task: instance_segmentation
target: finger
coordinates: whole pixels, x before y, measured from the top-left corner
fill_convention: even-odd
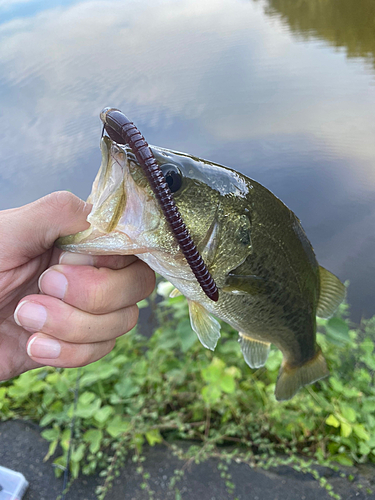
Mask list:
[[[106,314],[98,315],[91,314],[75,308],[55,298],[45,295],[30,295],[18,305],[14,314],[15,322],[31,333],[41,332],[61,340],[78,344],[100,342],[113,339],[131,330],[137,323],[139,311],[136,305],[129,306]]]
[[[15,209],[6,210],[2,212],[2,236],[11,248],[16,248],[21,260],[27,260],[36,256],[50,248],[58,237],[75,233],[86,229],[90,226],[86,219],[92,207],[68,191],[55,192],[32,203]]]
[[[135,304],[149,295],[155,286],[155,274],[144,262],[137,260],[123,269],[115,270],[102,267],[82,266],[56,265],[45,271],[40,278],[39,283],[40,290],[45,294],[56,297],[73,306],[84,311],[96,314],[108,313]]]
[[[109,268],[115,270],[124,268],[136,261],[137,257],[133,255],[95,255],[83,254],[68,252],[62,252],[59,258],[59,264],[69,265],[93,266],[98,268],[103,267]]]
[[[56,339],[48,335],[41,333],[37,333],[29,338],[27,348],[27,352],[30,358],[36,362],[44,365],[65,368],[77,367],[84,366],[101,358],[110,352],[113,348],[115,344],[115,340],[86,344],[79,344],[71,343]]]

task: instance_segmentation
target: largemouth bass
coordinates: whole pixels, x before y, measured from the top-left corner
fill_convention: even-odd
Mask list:
[[[87,201],[94,205],[88,219],[91,225],[88,230],[58,240],[57,245],[67,251],[96,254],[135,254],[175,286],[174,295],[182,293],[188,300],[191,325],[204,347],[214,350],[220,335],[220,325],[215,316],[225,321],[239,332],[239,341],[246,363],[252,368],[259,368],[266,363],[271,343],[282,351],[283,359],[276,385],[275,394],[277,400],[288,400],[302,387],[329,375],[328,369],[320,348],[316,342],[316,316],[330,317],[345,297],[345,287],[337,277],[318,265],[313,249],[297,217],[281,201],[262,185],[229,168],[185,154],[151,146],[152,151],[173,193],[175,202],[192,237],[219,290],[219,299],[215,303],[207,297],[197,282],[164,218],[160,207],[142,169],[128,146],[121,146],[105,136],[101,139],[102,162]]]

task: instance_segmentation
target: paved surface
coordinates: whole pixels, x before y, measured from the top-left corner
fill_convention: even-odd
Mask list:
[[[301,474],[288,467],[281,467],[268,471],[254,470],[243,464],[230,464],[229,469],[232,482],[236,485],[233,496],[229,495],[217,466],[217,460],[211,459],[201,464],[189,466],[178,486],[181,493],[181,500],[229,500],[235,498],[239,500],[333,500],[326,491],[322,489],[310,475]],[[43,459],[48,449],[48,443],[41,438],[39,426],[29,422],[19,421],[0,422],[0,465],[22,472],[31,485],[23,500],[55,500],[62,491],[62,479],[56,479],[50,462],[44,463]],[[176,493],[167,487],[175,469],[180,469],[183,465],[164,445],[146,449],[144,467],[150,474],[149,484],[155,492],[154,500],[176,500]],[[353,469],[354,481],[350,482],[334,472],[321,469],[321,474],[325,473],[336,492],[342,495],[343,500],[375,500],[375,493],[370,494],[365,490],[371,487],[375,491],[375,467],[365,467],[360,470]],[[135,473],[136,465],[129,460],[116,480],[112,489],[106,498],[110,500],[149,500],[149,495],[141,487],[141,477]],[[75,482],[66,496],[66,500],[96,500],[95,488],[104,481],[96,475],[80,478]]]

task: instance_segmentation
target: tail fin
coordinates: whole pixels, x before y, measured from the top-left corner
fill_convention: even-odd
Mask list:
[[[304,386],[312,383],[329,375],[329,372],[323,355],[319,347],[319,349],[314,357],[303,365],[298,367],[290,367],[285,361],[280,369],[275,391],[275,396],[278,401],[291,399],[296,394],[298,390]]]

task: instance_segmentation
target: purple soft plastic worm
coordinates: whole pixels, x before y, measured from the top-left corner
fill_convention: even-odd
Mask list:
[[[203,290],[211,300],[217,301],[219,297],[218,289],[195,245],[185,225],[174,201],[172,193],[156,160],[147,142],[134,124],[120,111],[114,108],[104,108],[100,115],[102,121],[105,129],[111,139],[120,144],[128,144],[131,148],[149,181],[153,191],[158,201],[174,235],[190,267]]]

